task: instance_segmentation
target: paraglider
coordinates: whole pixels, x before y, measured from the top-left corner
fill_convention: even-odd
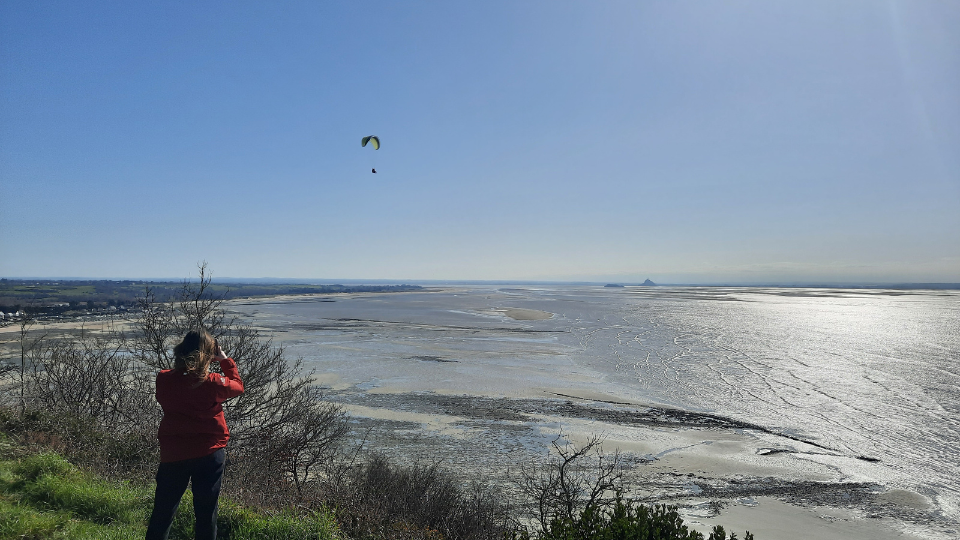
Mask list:
[[[378,137],[374,135],[363,137],[361,143],[362,147],[366,147],[369,141],[375,150],[379,150],[380,146],[380,141]]]
[[[366,147],[369,141],[374,150],[379,150],[380,146],[380,141],[378,137],[374,135],[370,135],[362,138],[361,143],[361,147]],[[375,167],[372,167],[371,172],[375,174],[377,173]],[[370,160],[373,161],[373,159]]]

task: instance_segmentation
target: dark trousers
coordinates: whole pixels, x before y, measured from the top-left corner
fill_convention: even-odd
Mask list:
[[[225,449],[219,449],[212,454],[199,458],[167,463],[160,463],[156,478],[156,489],[154,506],[146,535],[146,540],[167,540],[171,526],[181,498],[187,487],[188,483],[192,478],[193,503],[195,514],[195,539],[200,540],[215,540],[217,532],[217,516],[218,498],[220,493],[225,460]]]

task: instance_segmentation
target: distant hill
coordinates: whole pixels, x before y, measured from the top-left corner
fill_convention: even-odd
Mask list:
[[[647,286],[656,286],[657,284],[653,282],[649,279],[647,279],[640,285]]]

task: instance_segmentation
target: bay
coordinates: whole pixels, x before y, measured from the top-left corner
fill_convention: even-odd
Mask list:
[[[935,508],[925,514],[953,523],[960,517],[960,451],[960,301],[958,291],[717,287],[632,287],[499,285],[431,288],[421,292],[280,298],[231,302],[230,308],[266,331],[318,373],[331,398],[345,404],[354,417],[387,422],[394,433],[432,431],[438,436],[486,444],[495,439],[500,452],[544,453],[558,432],[576,429],[552,408],[534,404],[571,401],[592,406],[644,405],[717,416],[744,426],[777,451],[789,452],[795,469],[841,481],[870,483],[882,490],[900,489],[925,497]],[[595,420],[590,426],[622,441],[651,434],[614,433],[616,425]],[[434,444],[440,458],[454,463],[463,446]],[[416,445],[398,435],[377,441],[408,451]]]

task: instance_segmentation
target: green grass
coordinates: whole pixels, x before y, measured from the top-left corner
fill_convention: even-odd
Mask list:
[[[113,540],[141,539],[145,532],[147,519],[152,508],[152,486],[140,486],[119,482],[110,482],[78,469],[56,453],[43,453],[0,461],[0,540],[16,539]],[[306,515],[289,512],[271,515],[261,513],[222,499],[218,524],[220,538],[235,540],[322,540],[340,538],[340,533],[332,512],[322,511]],[[170,537],[174,540],[193,539],[193,515],[189,489],[181,503]]]
[[[327,511],[315,512],[308,515],[299,515],[289,512],[269,516],[257,513],[234,504],[228,503],[221,506],[219,525],[230,538],[268,540],[303,539],[331,539],[340,537],[339,529],[332,512]]]
[[[22,500],[39,509],[68,512],[75,517],[98,524],[125,523],[135,523],[143,520],[144,509],[152,501],[149,492],[143,487],[133,487],[128,484],[111,484],[82,473],[61,457],[55,454],[46,453],[30,456],[15,466],[12,471],[20,478],[11,486],[16,488]]]

